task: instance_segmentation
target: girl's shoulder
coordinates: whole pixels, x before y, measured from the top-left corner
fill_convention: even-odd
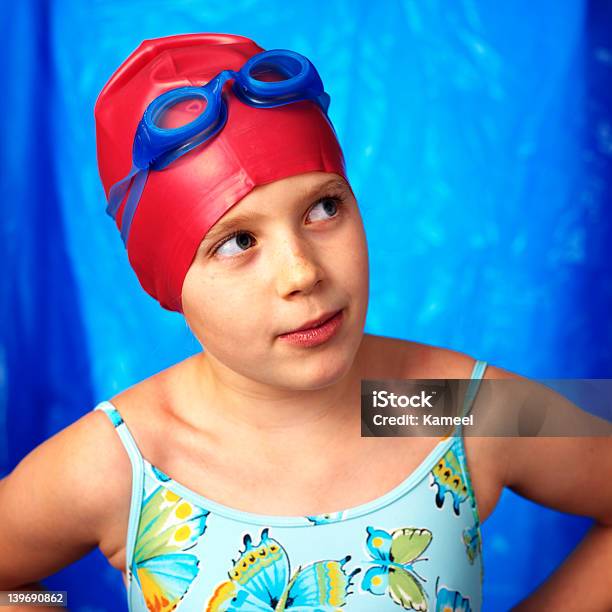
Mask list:
[[[84,415],[42,443],[25,456],[10,474],[0,481],[0,575],[10,583],[0,583],[0,588],[32,582],[69,564],[98,547],[114,567],[121,568],[124,563],[125,530],[128,522],[132,482],[132,470],[129,458],[110,419],[100,410],[88,410]],[[154,436],[147,435],[163,427],[163,373],[141,382],[111,399],[122,415],[138,432],[139,444],[149,445]],[[155,428],[143,426],[147,419],[153,417]],[[31,550],[37,550],[36,556],[32,556]]]
[[[380,374],[389,373],[398,378],[446,378],[469,379],[476,361],[482,356],[474,356],[454,349],[397,338],[365,334],[363,348],[365,357],[364,362],[368,364],[366,374]],[[488,363],[482,379],[504,379],[527,380],[523,376]]]
[[[475,358],[466,353],[443,347],[397,338],[369,334],[365,334],[361,349],[363,353],[362,360],[365,365],[364,373],[370,378],[403,378],[407,379],[430,378],[469,378],[475,362]]]
[[[90,466],[93,472],[102,471],[107,475],[104,499],[99,500],[104,506],[103,526],[99,547],[112,566],[123,571],[125,567],[125,537],[129,517],[132,488],[132,464],[114,424],[102,410],[95,410],[83,418],[89,420],[90,435],[95,437],[97,454],[104,459],[100,464]],[[160,441],[167,440],[166,435],[168,416],[168,380],[171,372],[182,367],[182,362],[139,382],[108,399],[121,416],[136,443],[138,451],[144,458],[156,458],[159,450],[163,445]]]
[[[26,455],[9,475],[0,481],[0,576],[9,581],[0,588],[33,582],[77,560],[98,546],[102,548],[110,527],[120,514],[129,512],[124,500],[128,499],[131,483],[130,471],[125,469],[124,455],[114,439],[116,434],[104,421],[105,416],[98,411],[90,411],[43,442]]]

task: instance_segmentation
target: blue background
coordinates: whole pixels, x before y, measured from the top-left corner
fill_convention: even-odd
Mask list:
[[[612,377],[612,223],[609,175],[612,164],[611,3],[574,0],[500,3],[484,0],[383,2],[329,0],[316,2],[188,1],[39,2],[2,2],[0,13],[4,84],[0,99],[2,224],[1,229],[0,476],[5,475],[34,447],[113,394],[200,350],[180,315],[165,311],[141,289],[128,263],[115,225],[106,215],[103,191],[97,174],[93,109],[96,97],[113,71],[143,39],[202,30],[244,34],[265,48],[289,48],[307,55],[317,67],[332,98],[330,113],[346,154],[348,171],[364,217],[371,257],[371,296],[366,331],[453,348],[529,377]],[[485,610],[505,610],[539,584],[576,544],[591,522],[545,509],[506,491],[494,515],[484,524]],[[72,611],[125,610],[124,586],[119,575],[97,551],[44,582],[48,587],[68,590]]]

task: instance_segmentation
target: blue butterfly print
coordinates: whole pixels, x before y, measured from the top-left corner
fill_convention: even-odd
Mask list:
[[[330,560],[318,561],[299,568],[291,575],[289,557],[279,542],[268,536],[269,528],[262,529],[260,544],[254,545],[249,534],[244,535],[244,548],[228,575],[229,579],[218,586],[207,605],[206,612],[284,612],[335,612],[345,604],[347,597],[352,593],[349,589],[352,578],[359,570],[358,568],[348,575],[343,567],[350,559],[350,555],[340,560]]]
[[[432,477],[432,481],[431,486],[437,487],[435,501],[437,508],[442,508],[444,503],[446,493],[450,493],[453,500],[453,507],[454,513],[458,516],[460,513],[460,504],[468,498],[468,488],[463,476],[459,458],[457,452],[451,448],[445,454],[438,462],[431,471]]]
[[[435,589],[436,593],[436,605],[435,612],[472,612],[469,598],[464,598],[459,591],[452,591],[444,587],[438,589],[439,576],[436,581],[436,585]]]
[[[168,612],[176,607],[197,575],[199,561],[196,556],[185,552],[194,546],[205,531],[206,519],[209,512],[182,498],[172,491],[159,485],[144,501],[141,511],[133,558],[134,570],[130,572],[137,580],[149,610]]]
[[[316,515],[306,516],[307,519],[312,523],[317,525],[331,523],[342,520],[345,511],[336,511],[338,512],[327,513]]]
[[[462,535],[462,540],[466,548],[466,552],[470,565],[474,563],[476,556],[481,552],[481,538],[479,526],[476,522],[471,528],[464,529]]]
[[[166,482],[170,480],[172,479],[168,476],[162,471],[153,465],[149,464],[156,478],[161,482]]]

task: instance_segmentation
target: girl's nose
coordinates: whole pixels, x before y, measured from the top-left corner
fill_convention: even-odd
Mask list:
[[[277,286],[278,292],[281,297],[285,297],[297,292],[309,294],[323,277],[323,271],[312,254],[302,245],[294,245],[285,250],[279,256],[277,271]]]

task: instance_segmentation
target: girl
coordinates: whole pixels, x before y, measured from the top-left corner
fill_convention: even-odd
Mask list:
[[[372,379],[469,378],[473,397],[482,378],[520,378],[455,351],[364,333],[369,290],[367,245],[359,209],[346,175],[342,153],[326,113],[330,101],[314,68],[304,57],[289,51],[265,52],[246,37],[221,34],[197,34],[146,41],[124,62],[103,90],[96,105],[99,165],[109,202],[107,211],[115,220],[140,283],[165,309],[180,311],[204,350],[106,401],[30,453],[0,485],[0,588],[7,590],[41,579],[99,547],[111,565],[124,574],[130,610],[291,610],[295,611],[480,610],[482,595],[481,523],[492,513],[504,485],[546,506],[593,517],[599,521],[573,556],[517,610],[569,609],[608,610],[612,605],[608,570],[612,556],[612,491],[600,485],[601,473],[612,470],[612,451],[605,439],[463,438],[460,427],[445,439],[361,437],[361,380]],[[592,494],[575,496],[577,483]]]

